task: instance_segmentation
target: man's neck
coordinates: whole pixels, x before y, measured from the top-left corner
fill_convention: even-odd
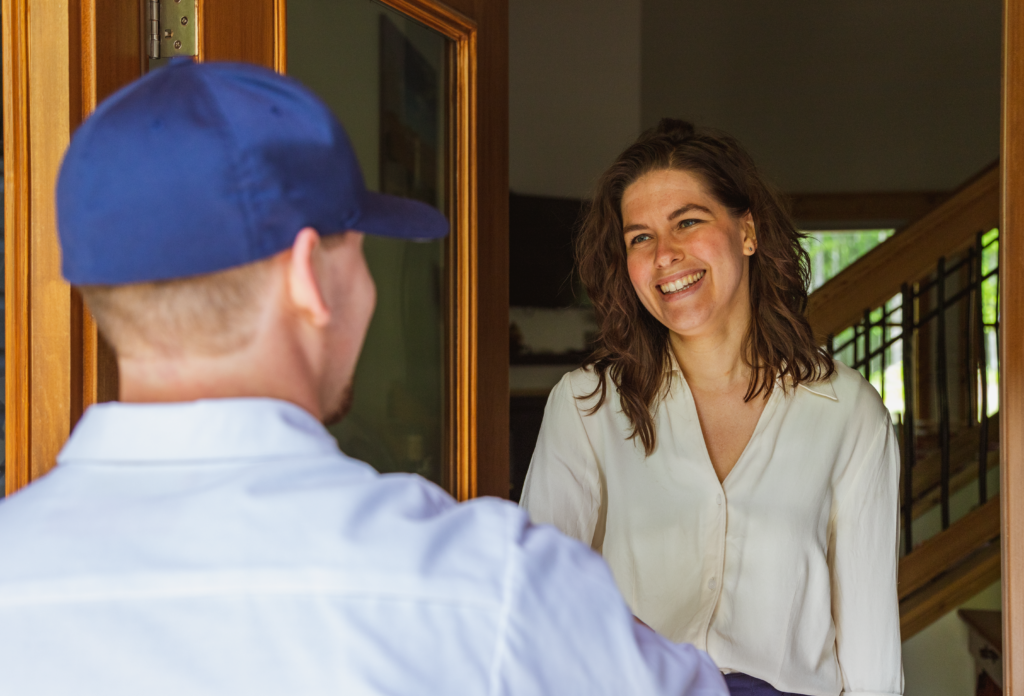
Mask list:
[[[254,397],[275,398],[291,402],[306,410],[319,420],[321,409],[311,375],[303,374],[304,360],[271,360],[261,351],[251,346],[222,356],[192,355],[171,357],[164,355],[146,355],[119,357],[120,401],[128,403],[162,403],[191,401],[203,399]]]

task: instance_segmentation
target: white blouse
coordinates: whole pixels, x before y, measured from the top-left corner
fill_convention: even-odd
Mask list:
[[[521,501],[536,523],[550,523],[603,554],[635,615],[673,641],[691,643],[708,652],[723,672],[741,672],[767,681],[781,691],[814,696],[902,694],[903,684],[897,584],[899,455],[892,424],[877,391],[857,372],[837,363],[837,374],[829,381],[774,390],[743,453],[724,482],[720,484],[707,452],[692,395],[674,359],[668,395],[655,412],[657,447],[648,458],[639,439],[628,440],[629,427],[613,383],[609,379],[606,402],[596,413],[586,415],[598,398],[579,400],[599,383],[595,372],[582,368],[566,375],[551,392]]]

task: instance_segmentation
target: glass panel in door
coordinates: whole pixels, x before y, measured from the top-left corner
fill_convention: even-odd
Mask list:
[[[349,131],[369,189],[422,200],[443,210],[445,198],[446,109],[445,70],[448,39],[379,3],[368,0],[288,0],[288,73],[313,89],[329,105]],[[414,243],[367,236],[364,250],[378,290],[377,307],[355,376],[353,409],[341,423],[330,427],[343,451],[384,471],[416,472],[448,488],[442,463],[444,440],[444,309],[445,242]]]

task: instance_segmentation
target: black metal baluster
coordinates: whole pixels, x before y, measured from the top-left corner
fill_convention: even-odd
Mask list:
[[[872,322],[870,310],[864,310],[862,322],[864,329],[864,341],[863,374],[866,380],[870,382],[871,362],[871,344]]]
[[[936,289],[937,293],[937,383],[939,402],[939,433],[941,462],[940,477],[940,494],[942,529],[948,529],[950,522],[949,487],[950,480],[949,413],[946,332],[946,299],[945,286],[946,282],[945,257],[938,260]]]
[[[860,359],[860,346],[861,324],[859,323],[854,325],[853,350],[853,361],[851,367],[856,370],[860,369],[859,365]]]
[[[903,526],[905,553],[910,553],[913,548],[913,469],[916,458],[913,403],[914,397],[913,335],[914,329],[914,298],[911,286],[903,284],[901,288],[901,314],[902,326],[901,333],[904,401],[903,428],[904,453],[903,470],[904,487],[903,494]]]
[[[979,504],[984,504],[987,500],[987,471],[989,424],[988,420],[987,381],[987,345],[982,293],[984,272],[982,236],[981,232],[977,236],[977,243],[975,305],[976,324],[979,338],[979,346],[977,350],[977,360],[980,376],[979,384],[980,400],[979,413],[978,482]]]
[[[829,334],[827,338],[827,343],[826,343],[828,355],[831,357],[834,357],[834,334]]]
[[[975,352],[975,322],[973,316],[976,307],[971,298],[977,290],[975,254],[975,249],[972,247],[967,250],[966,269],[968,277],[965,298],[966,321],[963,323],[965,328],[964,373],[967,383],[967,415],[966,422],[968,427],[973,427],[977,420],[975,411],[977,404],[975,393],[977,379],[974,378],[976,361]]]
[[[882,334],[881,341],[881,386],[880,393],[883,403],[885,403],[886,373],[888,346],[887,347],[889,318],[888,301],[882,304],[881,325]]]

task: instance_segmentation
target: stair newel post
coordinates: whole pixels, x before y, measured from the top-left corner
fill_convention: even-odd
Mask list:
[[[945,257],[941,257],[938,262],[936,287],[937,299],[937,388],[939,400],[939,432],[941,464],[940,473],[940,495],[942,530],[948,529],[950,522],[949,487],[950,479],[950,454],[949,409],[947,351],[946,320],[946,272]]]
[[[905,282],[901,288],[901,313],[902,327],[901,331],[904,401],[903,428],[903,480],[904,484],[903,495],[903,528],[905,553],[910,553],[913,548],[913,469],[916,457],[914,422],[914,379],[915,369],[913,357],[913,338],[915,325],[914,314],[914,294],[911,286]]]
[[[982,292],[984,276],[983,251],[983,234],[978,232],[976,245],[977,251],[975,258],[975,274],[976,282],[974,288],[975,299],[974,310],[977,341],[976,358],[979,377],[977,381],[980,399],[978,409],[979,436],[978,453],[978,481],[979,503],[983,505],[987,500],[987,472],[989,428],[988,420],[987,348]]]

